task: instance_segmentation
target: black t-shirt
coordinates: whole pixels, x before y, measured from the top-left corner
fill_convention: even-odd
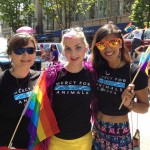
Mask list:
[[[83,68],[79,73],[71,73],[67,71],[63,68],[58,74],[58,76],[53,89],[53,108],[60,131],[61,132],[55,135],[58,137],[64,139],[73,139],[78,138],[84,135],[90,131],[91,127],[90,119],[91,117],[90,110],[90,106],[92,94],[92,89],[91,85],[92,85],[91,75],[88,69]]]
[[[8,146],[9,143],[15,129],[25,105],[26,104],[36,82],[40,74],[40,72],[31,71],[26,77],[21,79],[17,79],[13,76],[11,74],[8,69],[6,70],[3,75],[0,76],[1,81],[0,82],[0,146]],[[21,122],[18,128],[14,138],[12,142],[13,142],[13,147],[22,148],[27,148],[29,139],[29,134],[27,130],[29,121],[29,118],[25,117],[23,117]]]
[[[100,69],[99,76],[96,84],[98,101],[98,110],[107,115],[114,116],[118,116],[127,114],[130,111],[124,106],[122,106],[121,110],[118,109],[122,101],[121,97],[122,93],[132,80],[134,78],[136,71],[132,72],[130,66],[130,64],[126,64],[121,68],[117,69],[113,69],[108,66],[107,65]],[[148,84],[148,79],[145,73],[144,73],[140,71],[134,83],[135,85],[135,91],[138,90],[145,88]]]

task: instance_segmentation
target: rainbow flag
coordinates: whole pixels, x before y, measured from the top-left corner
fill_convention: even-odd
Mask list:
[[[147,50],[143,53],[140,59],[139,64],[140,67],[143,72],[144,72],[148,75],[149,64],[148,64],[150,60],[150,46],[148,46]]]
[[[124,30],[127,32],[131,32],[133,30],[132,27],[132,22],[129,22],[125,28]]]
[[[29,125],[28,130],[30,134],[30,139],[28,149],[31,150],[39,143],[45,139],[59,132],[59,131],[55,117],[51,107],[50,101],[47,94],[46,85],[46,74],[44,71],[40,77],[37,84],[36,85],[30,98],[29,101],[25,115],[29,117],[30,117],[30,121]]]

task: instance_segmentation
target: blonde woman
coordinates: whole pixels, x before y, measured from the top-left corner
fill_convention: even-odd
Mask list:
[[[93,83],[94,81],[92,68],[86,66],[83,63],[84,56],[88,49],[88,44],[81,28],[70,28],[72,29],[67,29],[63,31],[62,40],[63,52],[67,60],[67,64],[61,67],[56,65],[53,69],[52,65],[47,71],[47,79],[48,91],[51,91],[50,96],[53,109],[60,131],[61,132],[51,137],[49,148],[51,150],[78,150],[76,149],[85,150],[91,150],[92,144],[91,122],[90,122],[92,113],[91,115],[92,102],[94,101],[93,94],[93,87],[94,89]]]

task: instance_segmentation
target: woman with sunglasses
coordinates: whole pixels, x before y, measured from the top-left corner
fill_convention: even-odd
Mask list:
[[[94,140],[92,149],[95,150],[130,150],[132,149],[130,129],[129,127],[128,112],[133,111],[139,113],[147,113],[149,105],[148,98],[148,83],[146,74],[140,71],[134,83],[134,85],[130,84],[137,70],[136,66],[131,64],[131,59],[128,52],[125,48],[124,43],[121,32],[117,26],[112,23],[108,23],[100,28],[96,33],[93,40],[92,47],[93,58],[92,63],[93,63],[93,67],[96,71],[98,75],[98,79],[96,85],[96,93],[98,100],[98,109],[97,120],[94,122],[93,131]],[[137,100],[133,99],[134,95],[136,96]],[[123,105],[120,109],[121,104],[123,100]]]
[[[11,37],[9,42],[8,45],[7,53],[10,57],[12,64],[12,68],[2,73],[1,72],[0,79],[0,149],[3,150],[8,150],[8,146],[13,134],[20,117],[23,110],[32,92],[34,86],[40,74],[40,72],[31,70],[30,68],[34,63],[36,56],[36,43],[34,37],[26,33],[18,33]],[[27,117],[23,117],[21,122],[13,139],[12,143],[12,147],[16,148],[17,150],[21,149],[19,150],[27,149],[29,138],[29,134],[27,130],[28,126],[29,120]]]
[[[53,92],[49,94],[50,98],[52,93],[53,97],[52,98],[52,105],[53,109],[60,131],[61,132],[51,137],[50,142],[49,149],[52,150],[91,150],[92,144],[91,121],[90,123],[91,117],[91,109],[93,109],[92,105],[94,101],[93,92],[94,72],[90,66],[83,64],[84,56],[88,49],[88,44],[81,28],[72,28],[63,31],[62,39],[61,44],[62,42],[63,52],[67,60],[66,64],[62,66],[60,64],[53,66],[49,67],[46,71],[47,71],[47,81],[49,84],[48,91]]]

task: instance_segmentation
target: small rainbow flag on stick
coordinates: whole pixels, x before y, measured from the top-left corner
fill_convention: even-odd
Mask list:
[[[30,138],[29,145],[28,149],[31,150],[33,149],[33,147],[45,139],[59,132],[59,131],[55,117],[51,107],[50,101],[47,94],[46,83],[46,74],[44,71],[41,76],[38,82],[35,87],[25,111],[25,115],[29,116],[30,117],[30,121],[29,125],[28,130],[30,134]]]
[[[139,65],[142,71],[146,73],[148,76],[148,67],[149,69],[148,63],[150,59],[150,47],[149,45],[147,49],[144,53],[144,55],[143,53],[140,59],[139,64]]]
[[[129,22],[125,28],[124,30],[127,32],[131,32],[132,30],[132,22]]]
[[[135,79],[136,79],[138,74],[139,74],[140,70],[147,72],[146,71],[147,66],[148,68],[147,64],[148,66],[148,62],[150,59],[150,47],[149,45],[143,56],[141,59],[140,63],[139,64],[140,67],[138,69],[131,83],[132,85],[134,83]],[[125,100],[125,98],[120,105],[119,107],[119,111],[120,110]],[[148,75],[148,72],[147,73]]]

